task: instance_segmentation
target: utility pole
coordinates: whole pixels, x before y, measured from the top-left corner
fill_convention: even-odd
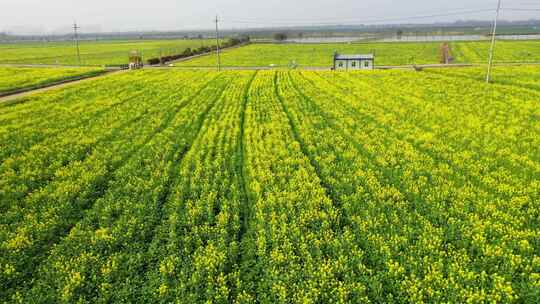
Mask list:
[[[76,42],[76,46],[77,56],[79,67],[81,64],[81,60],[80,53],[79,42],[78,31],[80,28],[75,21],[73,25],[74,35],[75,40]]]
[[[494,21],[493,28],[491,44],[489,58],[488,69],[486,77],[486,82],[489,83],[491,79],[492,65],[493,65],[494,51],[496,38],[496,34],[498,19],[499,19],[502,0],[498,0],[498,4],[496,12],[496,16]]]
[[[215,22],[216,26],[216,39],[217,57],[217,70],[220,71],[221,69],[220,51],[219,36],[219,27],[218,29],[219,20],[217,14],[216,16]]]

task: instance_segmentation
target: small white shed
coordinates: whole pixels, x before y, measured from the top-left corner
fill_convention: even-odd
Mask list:
[[[370,70],[374,69],[374,62],[375,58],[373,54],[344,55],[338,54],[336,53],[334,56],[334,70]]]

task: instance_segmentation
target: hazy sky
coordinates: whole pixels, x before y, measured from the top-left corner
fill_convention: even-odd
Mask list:
[[[86,32],[103,31],[171,30],[207,29],[212,27],[212,19],[217,13],[223,19],[223,28],[237,28],[262,26],[301,25],[316,23],[338,23],[338,19],[348,24],[361,22],[366,23],[426,22],[492,18],[493,12],[485,12],[433,18],[421,18],[409,20],[388,20],[408,17],[459,12],[463,10],[479,10],[489,8],[495,8],[497,0],[455,0],[451,1],[431,0],[253,0],[95,0],[0,0],[0,31],[23,32],[53,32],[66,31],[75,18]],[[533,18],[540,18],[540,11],[503,11],[502,18],[513,20]],[[503,0],[503,6],[509,8],[540,8],[540,0]]]

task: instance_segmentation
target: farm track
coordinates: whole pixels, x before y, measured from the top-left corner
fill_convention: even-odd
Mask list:
[[[113,73],[121,73],[126,71],[108,71],[99,75],[95,75],[83,77],[79,77],[67,80],[64,80],[49,84],[41,86],[37,88],[27,89],[23,89],[19,91],[3,95],[0,95],[0,106],[6,103],[9,103],[25,97],[40,93],[46,92],[52,90],[65,88],[74,85],[93,80],[101,77],[105,75],[109,75]]]
[[[454,64],[429,64],[407,65],[379,66],[375,66],[375,70],[404,70],[427,69],[457,69],[466,68],[483,67],[487,64],[479,63],[456,63]],[[258,71],[287,70],[291,70],[291,68],[284,66],[277,66],[273,67],[265,66],[222,66],[221,71],[247,71],[251,70]],[[216,67],[208,66],[201,66],[185,67],[177,66],[171,67],[151,66],[143,68],[150,70],[156,69],[161,70],[180,70],[191,71],[195,70],[206,71],[216,71]],[[540,65],[540,62],[524,62],[520,63],[494,63],[495,67],[533,66]],[[305,71],[330,71],[332,67],[318,66],[301,66],[292,70]]]
[[[241,187],[239,216],[240,224],[240,228],[238,231],[236,238],[238,244],[242,244],[244,237],[248,230],[249,222],[253,213],[252,210],[252,205],[255,202],[250,202],[248,192],[245,163],[245,154],[246,150],[245,145],[245,114],[247,103],[249,102],[248,97],[249,92],[252,86],[252,84],[257,75],[258,71],[255,71],[251,77],[243,93],[240,123],[240,131],[238,135],[238,146],[237,150],[238,160],[236,165],[236,169],[239,174],[239,183]],[[236,258],[235,265],[240,265],[243,259],[242,251],[241,250]],[[230,285],[231,290],[235,288]]]
[[[257,76],[258,71],[255,71],[249,80],[244,90],[242,100],[242,105],[240,115],[240,131],[238,135],[238,144],[236,154],[237,155],[236,168],[238,174],[240,189],[240,196],[239,217],[240,227],[236,234],[236,242],[241,249],[233,259],[231,270],[235,269],[239,270],[245,259],[245,253],[242,249],[246,240],[246,236],[249,230],[249,221],[251,220],[253,212],[253,205],[255,202],[250,201],[248,193],[248,181],[246,175],[246,164],[245,129],[245,114],[247,105],[249,102],[249,93],[252,88],[253,82]],[[236,283],[229,279],[228,283],[228,287],[231,291],[228,298],[229,303],[234,302],[234,298],[238,292]]]
[[[99,77],[109,72],[107,70],[95,68],[82,68],[78,69],[54,68],[43,69],[35,68],[8,68],[4,69],[0,68],[0,97],[10,96],[43,88],[50,86],[95,77]]]
[[[65,65],[45,64],[26,64],[20,63],[22,64],[12,63],[13,64],[7,63],[2,63],[1,62],[0,67],[10,67],[14,68],[18,67],[29,68],[77,68],[86,67],[88,66],[70,65]],[[101,67],[99,66],[93,66],[96,67]]]

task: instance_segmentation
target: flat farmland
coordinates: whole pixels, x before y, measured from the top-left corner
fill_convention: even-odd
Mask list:
[[[441,42],[399,42],[395,43],[353,43],[347,44],[343,43],[327,44],[254,44],[244,47],[223,51],[222,56],[222,65],[231,67],[280,66],[290,66],[293,62],[300,66],[329,67],[333,66],[333,55],[335,51],[344,54],[355,54],[374,53],[376,57],[375,65],[384,66],[421,64],[435,64],[440,62],[440,52]],[[495,63],[540,62],[540,41],[497,41]],[[455,63],[486,63],[488,59],[489,42],[451,42],[451,51]],[[216,55],[210,55],[176,63],[176,65],[185,67],[216,66]]]
[[[128,63],[128,56],[131,51],[138,51],[142,53],[144,60],[158,57],[161,55],[180,54],[187,48],[198,48],[202,46],[208,46],[215,45],[215,40],[129,40],[125,41],[112,40],[108,41],[80,41],[81,61],[82,65],[100,66],[105,65],[119,65]],[[68,42],[53,42],[4,44],[0,44],[0,63],[23,64],[46,64],[77,65],[78,63],[75,42],[70,41]]]
[[[419,64],[438,63],[440,43],[361,43],[352,44],[338,43],[336,44],[253,44],[243,47],[224,51],[221,57],[223,66],[234,66],[248,67],[277,65],[275,66],[288,66],[294,62],[298,65],[303,66],[328,67],[333,66],[333,55],[335,51],[345,54],[376,53],[376,65],[403,65],[415,62]],[[176,63],[179,66],[215,66],[217,61],[214,54]]]
[[[96,68],[36,68],[14,67],[0,67],[0,95],[25,90],[33,89],[62,81],[98,75],[103,73],[104,70]]]
[[[495,63],[513,63],[522,62],[520,63],[540,62],[540,41],[536,40],[532,41],[497,41],[496,46],[494,60]],[[489,52],[490,44],[486,42],[459,42],[450,44],[453,55],[456,63],[486,63],[489,56]]]
[[[24,103],[0,105],[0,285],[0,302],[47,303],[145,302],[287,303],[452,302],[537,303],[540,299],[540,95],[538,67],[495,68],[493,85],[484,84],[481,69],[353,72],[246,71],[228,72],[146,70],[107,76],[72,87],[27,97]]]

